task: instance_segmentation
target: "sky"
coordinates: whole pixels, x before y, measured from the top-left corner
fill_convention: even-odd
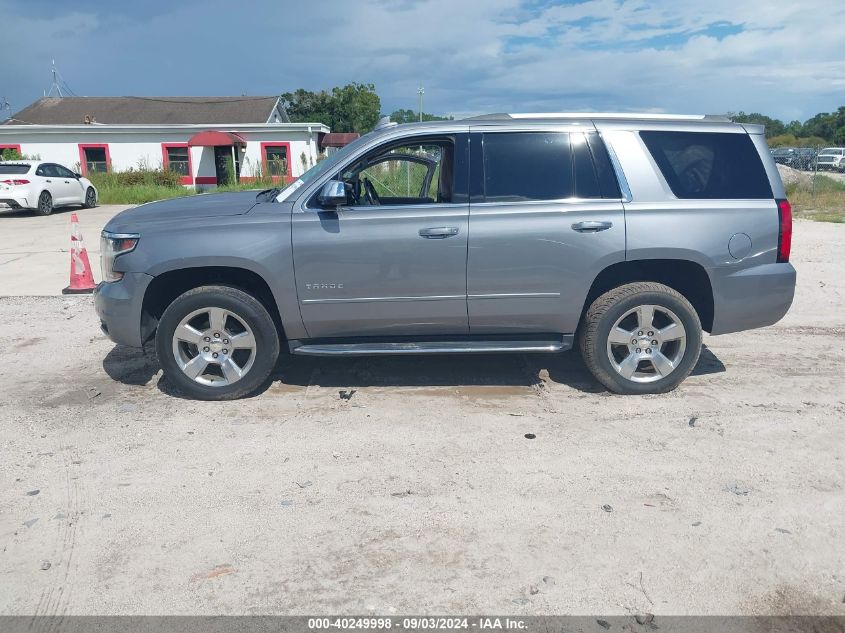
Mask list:
[[[0,0],[0,106],[5,98],[11,108],[0,112],[0,120],[39,98],[50,89],[52,59],[67,85],[79,96],[274,95],[300,88],[319,90],[352,82],[375,83],[385,114],[399,108],[418,109],[417,87],[424,86],[424,111],[458,117],[492,112],[629,111],[692,113],[761,112],[787,121],[802,120],[845,104],[845,2],[834,0],[377,0],[294,2],[286,0],[73,0]]]

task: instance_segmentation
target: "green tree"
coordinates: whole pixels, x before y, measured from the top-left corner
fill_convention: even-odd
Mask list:
[[[786,127],[782,121],[767,116],[759,113],[753,113],[747,114],[741,111],[730,115],[731,120],[738,123],[761,124],[765,126],[765,133],[767,138],[783,135],[787,132]]]
[[[420,119],[419,112],[408,109],[399,109],[390,114],[390,120],[397,123],[405,123],[418,122]],[[445,117],[423,112],[422,117],[422,121],[436,121],[453,120],[453,117],[449,116]]]
[[[280,95],[291,122],[320,122],[326,124],[334,132],[355,132],[363,134],[371,130],[378,121],[381,103],[373,84],[352,83],[345,86],[332,88],[331,92],[325,91],[314,92],[301,89]]]
[[[373,84],[352,83],[341,88],[337,87],[333,88],[332,95],[335,106],[335,127],[332,131],[366,133],[373,129],[379,119],[381,106],[380,99],[376,93]]]

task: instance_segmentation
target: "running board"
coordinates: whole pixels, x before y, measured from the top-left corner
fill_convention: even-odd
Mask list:
[[[302,344],[291,347],[291,353],[299,355],[322,356],[357,356],[380,355],[429,354],[482,353],[552,353],[565,351],[571,349],[573,342],[573,335],[566,335],[557,340],[523,340],[511,341],[505,340],[479,341],[443,341],[346,343]]]

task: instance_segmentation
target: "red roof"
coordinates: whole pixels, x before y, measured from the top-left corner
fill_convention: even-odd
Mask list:
[[[224,132],[212,130],[207,130],[194,135],[188,141],[188,146],[230,146],[234,144],[246,144],[246,140],[238,134],[230,132]]]
[[[323,135],[320,143],[322,147],[343,147],[361,136],[357,133],[327,133]]]

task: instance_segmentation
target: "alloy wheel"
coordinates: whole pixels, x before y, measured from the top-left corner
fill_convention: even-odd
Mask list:
[[[39,211],[46,215],[51,213],[52,209],[52,200],[50,194],[47,192],[42,192],[39,198]]]
[[[682,361],[686,347],[687,333],[680,318],[672,311],[660,305],[645,304],[629,310],[616,321],[609,333],[607,343],[607,355],[614,370],[625,379],[640,383],[654,382],[670,375]]]
[[[216,387],[227,386],[239,381],[251,370],[256,357],[257,346],[254,334],[243,318],[230,310],[218,307],[206,307],[194,311],[185,316],[174,331],[172,343],[172,351],[178,366],[187,377],[199,384]]]

